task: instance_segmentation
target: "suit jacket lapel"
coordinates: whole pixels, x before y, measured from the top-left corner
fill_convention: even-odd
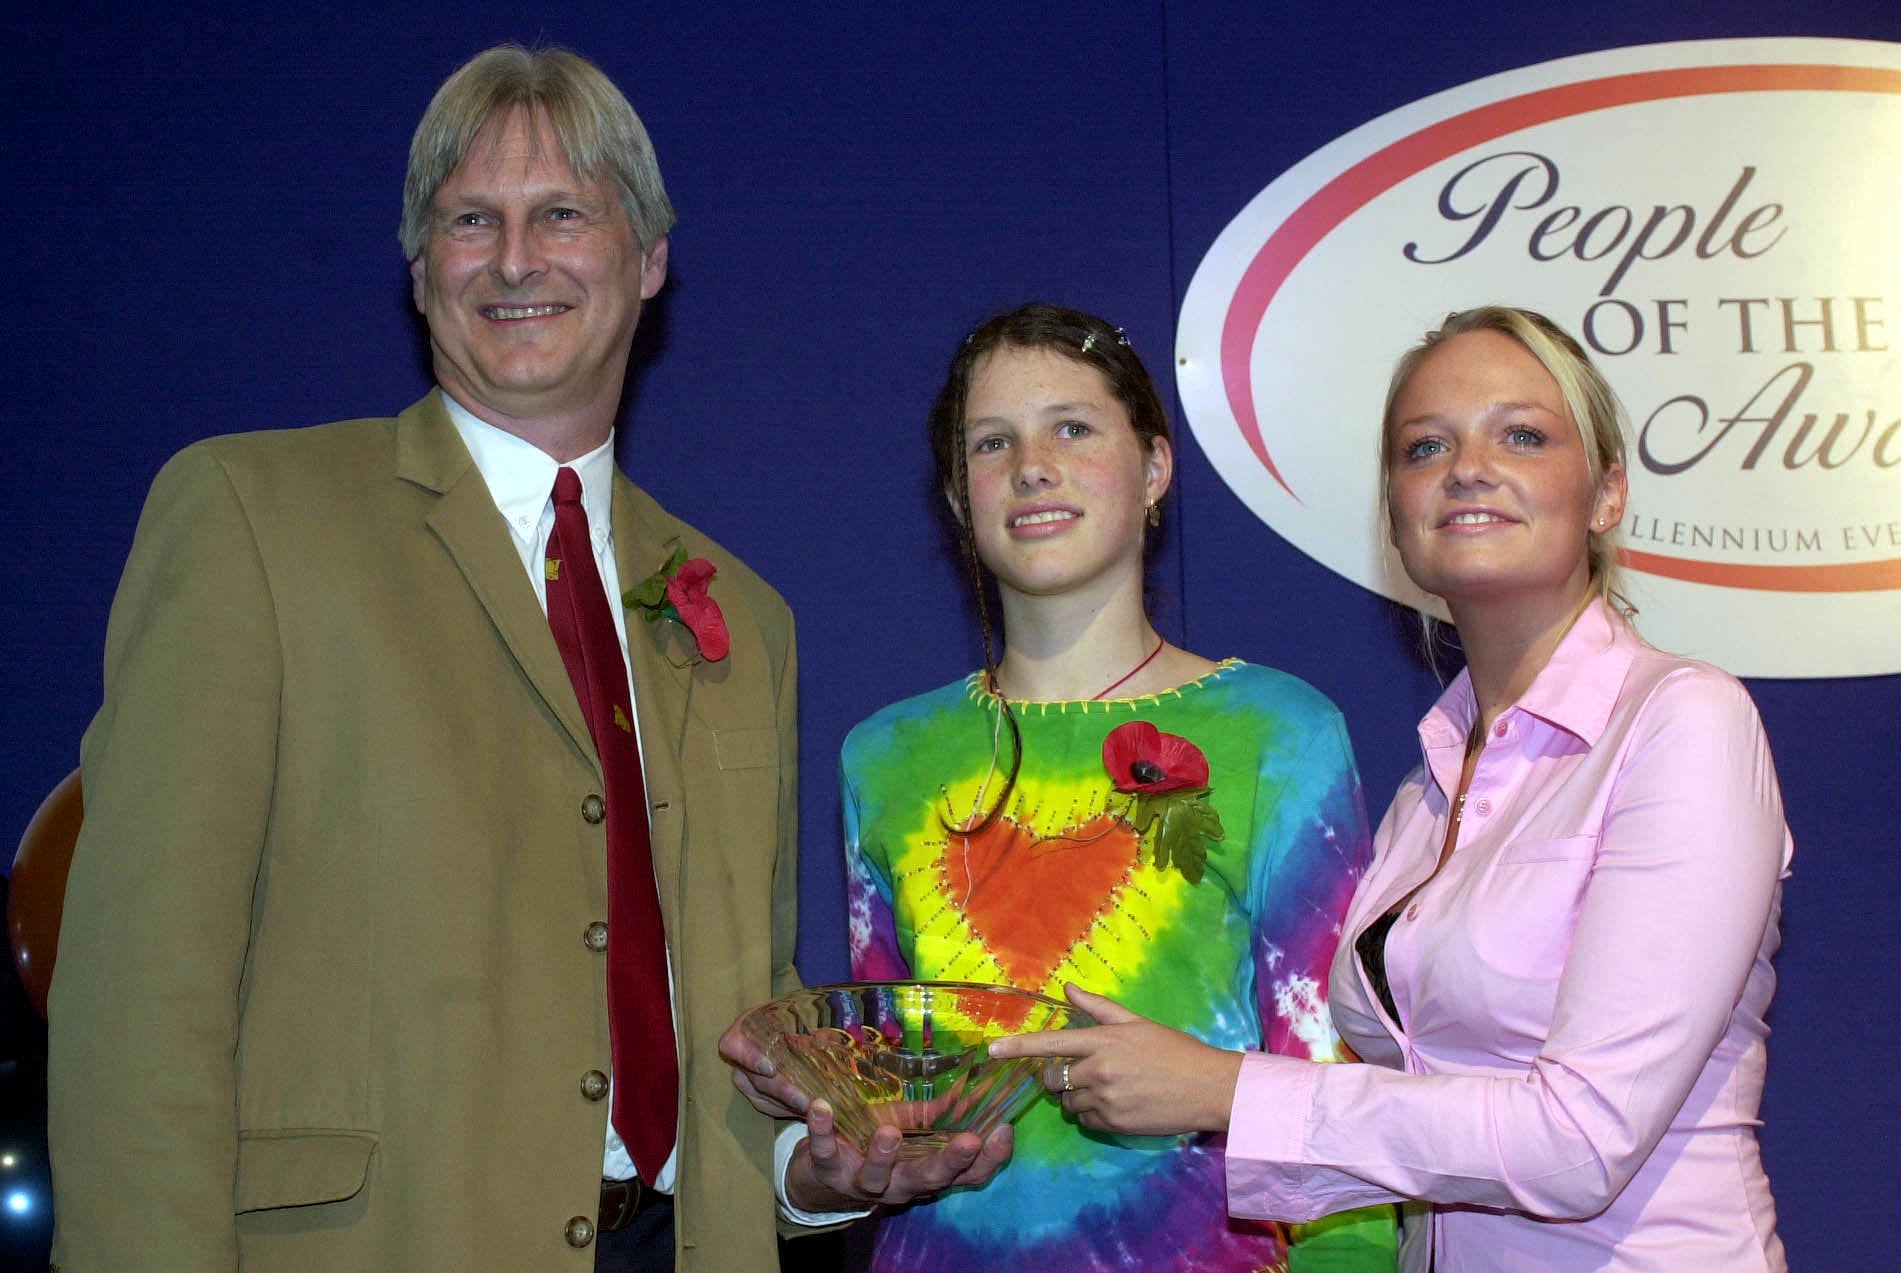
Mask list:
[[[691,645],[681,643],[679,624],[650,624],[635,610],[625,616],[642,754],[642,767],[650,809],[651,839],[660,897],[670,932],[680,920],[681,855],[685,816],[682,756],[693,683],[690,666],[675,665],[691,654]],[[678,537],[644,516],[631,483],[616,470],[612,508],[614,553],[623,590],[632,588],[663,565]]]
[[[441,495],[426,522],[450,555],[530,685],[543,700],[574,746],[598,771],[599,764],[586,721],[545,617],[525,576],[521,559],[486,486],[435,392],[397,418],[397,476]]]

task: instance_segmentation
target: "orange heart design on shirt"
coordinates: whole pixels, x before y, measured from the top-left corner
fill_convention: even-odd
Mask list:
[[[940,865],[946,896],[1015,986],[1041,989],[1068,954],[1083,941],[1096,921],[1114,906],[1138,861],[1139,838],[1131,825],[1115,814],[1102,813],[1048,837],[1005,815],[973,834],[954,832],[947,838]]]

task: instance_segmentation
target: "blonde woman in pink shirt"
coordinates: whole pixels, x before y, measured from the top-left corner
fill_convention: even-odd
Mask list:
[[[1437,1273],[1786,1273],[1756,1139],[1781,888],[1792,850],[1767,742],[1747,691],[1719,669],[1652,649],[1635,634],[1617,591],[1613,538],[1626,508],[1624,450],[1618,401],[1576,342],[1540,314],[1489,306],[1456,314],[1400,360],[1388,394],[1381,459],[1392,540],[1412,581],[1446,601],[1467,665],[1418,726],[1423,762],[1402,784],[1376,836],[1374,862],[1358,888],[1329,980],[1332,1016],[1363,1064],[1325,1065],[1269,1054],[1220,1052],[1093,999],[1102,1028],[1052,1041],[1030,1035],[993,1050],[1081,1055],[1045,1076],[1083,1127],[1128,1132],[1226,1130],[1229,1211],[1292,1222],[1384,1201],[1409,1202],[1404,1269]]]

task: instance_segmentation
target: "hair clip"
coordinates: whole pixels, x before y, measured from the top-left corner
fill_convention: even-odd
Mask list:
[[[1098,337],[1101,333],[1093,330],[1086,334],[1081,344],[1081,352],[1086,354],[1091,351]],[[1117,343],[1125,348],[1130,348],[1130,343],[1123,329],[1118,326],[1113,326],[1109,329],[1114,333]]]

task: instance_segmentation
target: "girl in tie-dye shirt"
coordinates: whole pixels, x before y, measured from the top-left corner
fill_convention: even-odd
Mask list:
[[[1336,1054],[1323,991],[1343,912],[1368,855],[1368,834],[1345,731],[1333,705],[1297,678],[1232,659],[1217,665],[1162,641],[1142,606],[1143,550],[1173,472],[1166,417],[1147,374],[1120,330],[1081,313],[1038,304],[990,320],[963,343],[933,414],[932,441],[980,598],[986,669],[881,711],[852,731],[841,757],[854,977],[997,981],[1061,998],[1070,983],[1223,1049],[1259,1048],[1324,1060]],[[959,1189],[881,1217],[873,1268],[901,1273],[980,1270],[1391,1270],[1394,1238],[1389,1209],[1350,1213],[1296,1229],[1227,1217],[1221,1140],[1208,1136],[1127,1137],[1086,1132],[1054,1101],[1040,1101],[1017,1122],[1013,1159],[982,1188]],[[1004,654],[992,659],[986,577],[994,581],[1004,620]]]

